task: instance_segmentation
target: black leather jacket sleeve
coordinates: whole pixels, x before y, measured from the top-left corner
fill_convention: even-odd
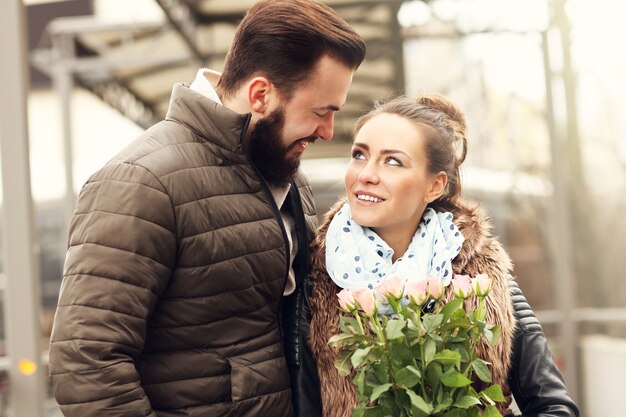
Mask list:
[[[517,324],[513,344],[513,353],[511,367],[509,374],[509,384],[513,395],[518,406],[524,417],[579,417],[579,410],[569,395],[561,375],[556,365],[541,326],[516,282],[511,278],[508,283]]]
[[[310,331],[311,313],[309,303],[309,295],[313,286],[308,277],[303,280],[302,284],[296,287],[296,291],[285,299],[282,311],[283,317],[285,347],[287,360],[290,371],[292,394],[295,413],[295,417],[322,417],[322,407],[319,378],[315,361],[308,341]]]

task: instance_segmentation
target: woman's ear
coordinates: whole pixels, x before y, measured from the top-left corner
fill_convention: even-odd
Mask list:
[[[426,202],[429,203],[437,199],[442,196],[446,188],[448,180],[447,174],[443,171],[440,172],[432,176],[429,189],[426,194]]]
[[[268,110],[270,98],[272,92],[273,86],[267,78],[259,76],[249,81],[247,88],[247,100],[250,107],[254,113],[265,114]]]

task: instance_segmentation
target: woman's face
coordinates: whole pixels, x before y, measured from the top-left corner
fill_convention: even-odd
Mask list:
[[[352,158],[348,166],[345,177],[345,184],[353,219],[362,226],[370,227],[386,241],[414,235],[427,204],[442,194],[447,178],[445,173],[430,174],[427,169],[428,163],[424,149],[424,139],[420,127],[407,119],[394,114],[383,113],[374,117],[364,124],[355,138],[352,150]]]

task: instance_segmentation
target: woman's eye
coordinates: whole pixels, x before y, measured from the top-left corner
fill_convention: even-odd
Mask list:
[[[365,158],[364,153],[358,150],[354,150],[352,153],[352,157],[353,159],[364,160]]]
[[[388,157],[390,158],[387,158],[386,163],[393,166],[403,166],[401,162],[396,158],[392,157]]]

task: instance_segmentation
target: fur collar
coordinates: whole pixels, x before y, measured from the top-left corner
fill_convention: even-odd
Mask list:
[[[494,347],[482,342],[478,347],[478,353],[481,358],[491,363],[494,382],[500,384],[505,394],[509,393],[507,380],[511,359],[515,321],[507,283],[512,266],[510,259],[498,241],[492,236],[490,224],[483,210],[476,204],[462,201],[453,213],[455,223],[466,238],[460,253],[453,261],[454,273],[474,276],[479,273],[485,273],[493,279],[493,288],[486,300],[486,305],[488,310],[487,319],[490,323],[499,324],[502,329],[502,336],[498,345]],[[316,238],[312,246],[312,271],[313,291],[311,297],[312,320],[310,330],[310,344],[317,364],[320,381],[324,417],[349,417],[356,406],[356,396],[354,387],[348,378],[341,378],[334,366],[336,351],[327,345],[327,340],[339,331],[338,324],[339,320],[337,295],[338,289],[326,273],[325,264],[325,240],[327,229],[334,215],[344,203],[343,198],[333,206],[327,214],[324,223],[319,227]],[[451,297],[451,288],[447,288],[446,297]]]

